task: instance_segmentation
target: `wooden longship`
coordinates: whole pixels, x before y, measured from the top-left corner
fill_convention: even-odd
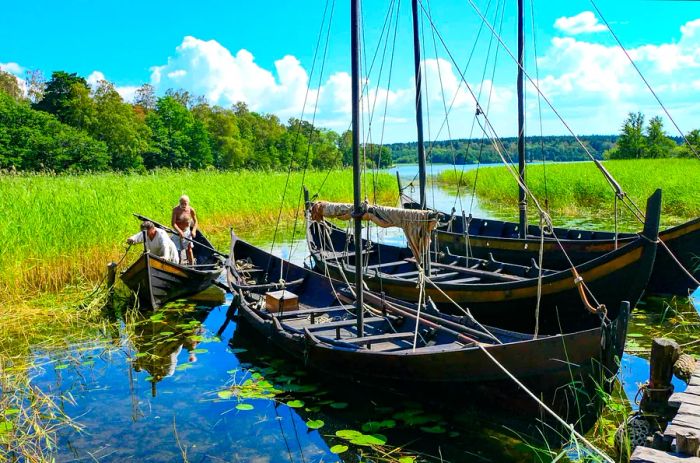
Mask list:
[[[644,292],[655,258],[661,195],[659,190],[649,200],[647,222],[644,232],[618,249],[576,267],[558,271],[542,270],[542,279],[539,324],[540,332],[553,333],[585,327],[588,319],[586,307],[577,284],[577,276],[582,277],[590,291],[587,297],[607,307],[613,317],[622,300],[635,304]],[[429,277],[434,284],[425,283],[425,294],[443,310],[458,314],[462,312],[456,305],[469,310],[480,321],[523,332],[532,332],[535,328],[539,270],[532,259],[528,266],[465,257],[448,253],[432,254]],[[419,275],[410,250],[404,247],[373,243],[369,247],[363,239],[363,280],[370,289],[407,301],[416,302],[420,298]],[[309,220],[307,239],[311,255],[318,270],[340,280],[354,281],[356,248],[353,239],[340,229],[325,221],[315,222]]]

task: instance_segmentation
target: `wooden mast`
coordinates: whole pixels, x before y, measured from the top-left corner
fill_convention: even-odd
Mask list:
[[[422,110],[422,83],[421,60],[418,15],[418,0],[412,0],[413,31],[414,53],[415,96],[415,108],[417,132],[418,159],[419,171],[420,209],[426,209],[426,161],[424,145]]]
[[[351,59],[352,105],[352,139],[353,173],[354,213],[355,271],[355,301],[358,337],[362,337],[364,321],[363,312],[363,277],[362,238],[361,234],[363,213],[361,195],[361,169],[359,149],[360,145],[360,78],[359,74],[360,58],[360,0],[351,0]]]
[[[526,180],[525,138],[525,127],[523,86],[524,46],[524,24],[523,26],[524,13],[523,0],[518,0],[518,63],[517,86],[518,114],[518,149],[519,177],[522,185],[519,184],[518,205],[519,203],[519,238],[526,238],[527,234],[527,197],[524,187]]]

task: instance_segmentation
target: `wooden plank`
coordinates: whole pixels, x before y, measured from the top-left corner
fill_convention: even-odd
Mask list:
[[[681,424],[675,424],[675,421],[668,425],[664,432],[664,436],[668,437],[675,438],[677,434],[682,433],[687,433],[691,432],[696,434],[700,434],[700,430],[694,427],[688,426]]]
[[[630,463],[700,463],[700,458],[696,457],[683,457],[675,453],[665,452],[651,448],[638,446],[633,453],[630,460]]]
[[[683,393],[695,395],[700,395],[700,385],[689,385],[683,392]]]
[[[412,339],[414,335],[413,333],[404,332],[400,333],[386,333],[378,335],[374,335],[361,337],[347,338],[341,338],[340,340],[348,343],[355,344],[361,344],[372,343],[378,341],[398,340],[403,339]]]
[[[349,320],[343,320],[335,322],[309,324],[305,326],[311,331],[318,331],[326,329],[331,329],[354,326],[357,324],[357,320],[353,318]],[[384,321],[384,317],[369,317],[364,319],[364,323],[371,323],[375,322]]]
[[[686,415],[700,416],[700,409],[697,405],[689,404],[682,404],[679,409],[677,413],[677,414]]]
[[[270,314],[278,318],[289,318],[293,317],[309,315],[314,314],[319,315],[319,314],[350,310],[353,308],[350,306],[334,306],[336,307],[331,307],[311,309],[302,309],[286,311],[275,313]]]
[[[436,263],[434,262],[430,264],[432,268],[441,268],[466,274],[503,281],[519,281],[527,279],[525,278],[508,274],[501,274],[494,271],[489,271],[477,269],[470,267],[469,268],[446,264]],[[415,262],[415,258],[406,259]]]
[[[668,400],[669,405],[674,407],[678,407],[681,405],[686,403],[695,405],[700,406],[700,395],[696,395],[683,393],[674,393]]]
[[[696,429],[700,431],[700,417],[695,415],[676,415],[671,423],[674,425],[682,426]],[[700,432],[697,433],[700,435]]]

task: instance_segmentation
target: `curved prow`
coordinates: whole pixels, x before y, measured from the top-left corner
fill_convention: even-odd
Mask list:
[[[647,200],[646,217],[642,235],[651,241],[656,242],[658,238],[658,234],[659,230],[661,209],[662,195],[661,189],[657,189]]]

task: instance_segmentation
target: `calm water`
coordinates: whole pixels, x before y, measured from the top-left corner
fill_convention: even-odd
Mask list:
[[[44,365],[33,383],[42,390],[67,398],[62,406],[83,428],[83,432],[64,430],[59,434],[58,461],[239,462],[334,462],[383,461],[407,463],[411,461],[536,461],[531,449],[515,436],[522,429],[531,431],[531,423],[519,423],[463,405],[441,404],[433,398],[409,399],[353,390],[307,375],[302,368],[266,348],[260,340],[226,317],[230,298],[213,307],[180,301],[154,314],[128,313],[109,324],[111,328],[97,333],[88,342],[48,353],[35,349],[36,363]],[[652,336],[661,334],[684,340],[696,339],[700,322],[694,308],[673,312],[665,309],[671,301],[647,301],[645,310],[636,310],[630,329],[629,352],[623,360],[620,377],[625,393],[633,400],[638,384],[648,379],[648,363],[643,357]],[[273,252],[302,264],[306,254],[303,241],[278,245]],[[449,210],[457,202],[453,194],[434,185],[428,199],[436,208]],[[391,231],[371,231],[373,239],[401,243],[402,237]],[[465,195],[461,207],[472,207],[473,215],[488,215]],[[400,166],[401,178],[410,180],[416,168]],[[685,387],[678,381],[677,391]]]

